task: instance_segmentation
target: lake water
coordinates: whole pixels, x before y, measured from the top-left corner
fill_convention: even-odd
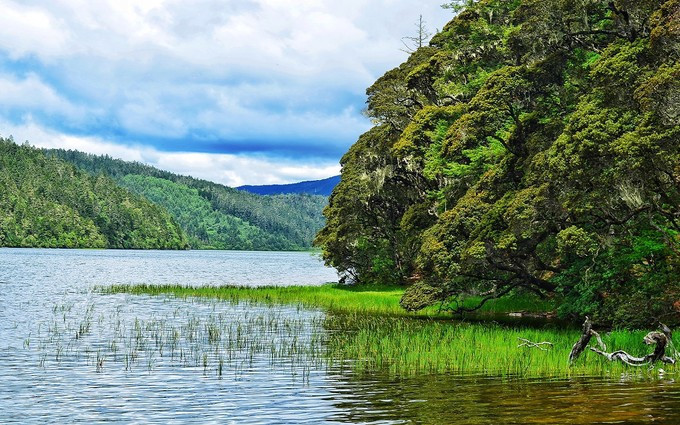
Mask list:
[[[672,375],[644,380],[589,378],[523,380],[482,376],[428,376],[399,378],[380,373],[356,375],[350,368],[324,366],[313,353],[306,351],[312,339],[324,338],[322,327],[316,326],[325,312],[291,307],[267,307],[206,300],[124,295],[105,295],[93,290],[94,286],[115,284],[254,285],[322,284],[337,279],[334,271],[326,267],[311,253],[85,251],[0,249],[0,423],[232,423],[236,424],[303,423],[372,423],[491,424],[680,423],[680,386]]]

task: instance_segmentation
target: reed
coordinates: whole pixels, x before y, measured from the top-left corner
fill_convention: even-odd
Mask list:
[[[200,370],[205,374],[221,378],[228,368],[236,374],[246,373],[254,367],[270,367],[274,365],[288,365],[297,376],[308,379],[308,367],[320,368],[324,362],[323,315],[319,313],[300,313],[293,309],[237,307],[224,312],[224,302],[206,299],[176,300],[177,308],[161,315],[141,318],[127,314],[119,308],[107,314],[101,313],[96,317],[94,304],[88,305],[85,312],[77,311],[62,317],[60,312],[54,311],[59,320],[52,318],[46,332],[36,335],[37,344],[25,344],[24,349],[41,351],[39,367],[47,368],[83,360],[99,374],[117,366],[130,373],[140,370],[152,372],[158,368],[183,367]]]

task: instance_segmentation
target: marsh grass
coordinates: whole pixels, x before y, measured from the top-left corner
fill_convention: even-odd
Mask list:
[[[143,295],[172,295],[178,297],[200,297],[225,300],[234,303],[250,303],[270,305],[281,304],[293,304],[305,307],[320,308],[339,313],[366,314],[397,317],[450,318],[450,314],[442,311],[439,306],[434,306],[415,313],[406,311],[398,304],[404,292],[403,287],[383,286],[351,286],[335,284],[328,284],[319,286],[251,287],[226,286],[212,287],[197,287],[174,285],[124,285],[96,288],[100,292],[109,294],[120,293]],[[534,313],[553,311],[555,307],[554,301],[540,299],[531,295],[522,294],[491,301],[485,304],[479,313],[529,312]],[[463,305],[470,307],[480,302],[478,296],[465,299]]]
[[[559,376],[619,376],[623,374],[641,376],[651,372],[646,368],[634,369],[610,362],[588,351],[573,365],[569,367],[567,359],[573,343],[581,336],[577,330],[543,329],[505,326],[493,323],[486,324],[436,321],[420,321],[379,317],[368,317],[335,315],[327,318],[325,326],[330,329],[340,330],[344,329],[348,332],[333,332],[334,337],[328,339],[328,357],[340,361],[354,359],[353,368],[360,370],[386,370],[396,375],[456,373],[530,377]],[[650,348],[643,345],[642,340],[646,332],[633,332],[619,331],[603,335],[604,343],[615,349],[625,349],[636,355],[646,354]],[[544,351],[536,348],[520,347],[519,338],[525,338],[535,342],[550,341],[554,346]]]
[[[329,367],[349,368],[358,373],[381,371],[396,375],[435,374],[452,373],[531,377],[560,376],[644,376],[658,374],[656,369],[627,367],[610,362],[588,351],[572,366],[568,365],[567,358],[573,344],[580,336],[578,329],[560,328],[555,326],[531,327],[502,324],[487,319],[484,323],[455,320],[433,308],[417,313],[405,312],[398,304],[403,289],[391,287],[356,288],[334,285],[315,287],[266,287],[262,288],[153,286],[140,285],[100,288],[100,292],[145,295],[162,295],[181,298],[223,300],[233,305],[259,307],[287,304],[303,308],[319,308],[326,311],[324,318],[315,322],[310,332],[315,335],[303,348],[277,353],[282,356],[295,355],[300,362],[322,363]],[[602,336],[611,351],[622,349],[634,355],[645,355],[652,349],[641,342],[646,332],[615,331]],[[524,296],[488,304],[482,313],[498,313],[510,311],[544,311],[552,307],[549,302],[540,302]],[[536,348],[520,347],[519,337],[537,342],[548,341],[554,345],[545,351]],[[215,338],[209,329],[205,337],[209,342]],[[666,368],[668,373],[674,373],[674,368]],[[270,350],[280,350],[273,345]]]

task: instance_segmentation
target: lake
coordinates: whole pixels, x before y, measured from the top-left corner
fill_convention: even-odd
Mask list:
[[[644,379],[591,377],[527,379],[449,375],[401,377],[378,371],[358,374],[344,364],[327,365],[308,347],[328,336],[320,323],[326,312],[289,306],[272,307],[207,300],[101,294],[94,287],[123,284],[237,285],[317,285],[336,280],[336,274],[311,253],[199,251],[180,252],[0,249],[0,423],[232,423],[236,424],[311,423],[547,424],[618,423],[680,423],[680,387],[673,374]]]

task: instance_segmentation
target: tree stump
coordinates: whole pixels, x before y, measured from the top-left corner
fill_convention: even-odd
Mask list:
[[[583,325],[582,334],[580,338],[573,346],[569,356],[569,364],[571,365],[582,353],[588,346],[593,336],[597,339],[599,345],[602,350],[606,351],[606,346],[603,342],[598,332],[594,331],[592,328],[592,323],[588,316],[586,316],[586,319]]]

